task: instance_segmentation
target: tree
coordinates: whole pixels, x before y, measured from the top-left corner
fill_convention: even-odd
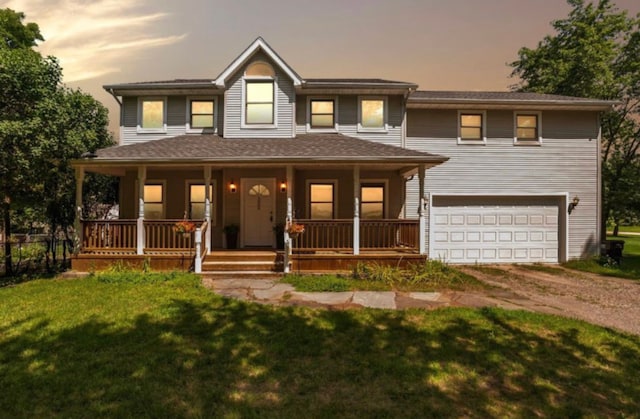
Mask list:
[[[36,46],[36,40],[43,41],[44,39],[40,32],[37,24],[33,23],[22,24],[22,22],[25,17],[24,13],[14,11],[8,8],[6,9],[0,9],[0,38],[3,42],[0,42],[0,47],[15,48],[28,48]]]
[[[20,24],[25,15],[6,9],[0,11],[0,25],[9,22],[8,26],[0,26],[0,34],[3,38],[12,40],[7,46],[0,46],[0,198],[2,202],[3,224],[6,238],[11,237],[11,215],[14,210],[32,207],[43,209],[54,234],[57,226],[66,227],[73,222],[75,202],[74,195],[75,183],[70,161],[79,158],[82,153],[114,144],[106,128],[108,122],[106,108],[90,96],[79,91],[65,88],[62,84],[62,71],[55,58],[42,56],[30,48],[40,36],[36,25],[16,26],[14,18],[5,20],[5,16],[18,16]],[[10,243],[6,239],[5,248],[5,270],[11,275],[12,267]]]
[[[603,224],[601,228],[605,231],[607,221],[612,218],[616,224],[629,215],[640,215],[640,93],[640,17],[628,17],[627,11],[620,11],[608,0],[599,0],[597,4],[586,3],[582,0],[566,0],[572,9],[567,18],[551,22],[556,34],[547,36],[533,49],[521,48],[518,53],[518,60],[510,64],[513,68],[512,77],[520,77],[520,82],[512,88],[523,91],[555,94],[620,101],[613,111],[605,113],[602,117],[602,140]]]

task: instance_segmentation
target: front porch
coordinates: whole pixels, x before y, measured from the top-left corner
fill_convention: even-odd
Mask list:
[[[175,233],[174,226],[179,220],[82,220],[82,252],[72,262],[74,269],[80,271],[103,270],[116,263],[135,268],[149,267],[156,270],[192,270],[198,273],[237,271],[282,272],[344,271],[352,269],[358,262],[373,261],[380,263],[404,266],[407,262],[423,261],[425,256],[420,254],[420,220],[362,220],[356,219],[324,220],[294,219],[290,222],[304,226],[305,232],[290,236],[287,231],[281,232],[284,249],[210,249],[206,241],[208,226],[207,221],[193,221],[197,229],[192,233]]]

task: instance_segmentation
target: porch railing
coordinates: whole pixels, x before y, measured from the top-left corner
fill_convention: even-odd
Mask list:
[[[82,228],[82,248],[87,251],[104,250],[106,249],[116,251],[135,251],[137,245],[136,224],[136,220],[93,220],[89,221],[83,221]]]
[[[397,250],[401,249],[408,250],[419,250],[419,220],[389,219],[382,220],[361,220],[359,225],[360,229],[360,248],[364,250]],[[353,250],[353,231],[354,223],[352,219],[327,220],[313,220],[299,219],[294,222],[305,226],[305,231],[293,240],[293,249],[300,251],[316,251],[320,250],[339,251]]]
[[[193,233],[185,233],[183,234],[174,232],[174,227],[176,223],[183,220],[144,220],[145,244],[145,250],[154,251],[179,250],[189,250],[193,248]],[[192,221],[199,227],[202,221]]]
[[[335,219],[333,220],[295,220],[296,223],[304,225],[305,231],[293,240],[293,248],[303,250],[349,250],[353,248],[353,219]]]
[[[404,249],[418,249],[419,245],[419,224],[418,220],[387,219],[383,220],[360,220],[360,248],[364,250],[369,249],[389,249],[393,250]]]

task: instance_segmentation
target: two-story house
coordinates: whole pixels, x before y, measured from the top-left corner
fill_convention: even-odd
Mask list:
[[[600,210],[599,115],[613,104],[602,100],[527,93],[421,91],[412,83],[376,79],[306,79],[297,74],[263,39],[258,38],[215,78],[115,84],[104,86],[120,104],[120,145],[101,150],[75,162],[78,182],[77,201],[81,204],[84,172],[98,172],[120,177],[120,212],[118,220],[80,220],[83,252],[75,262],[77,268],[100,265],[100,260],[156,258],[158,266],[170,266],[169,260],[196,253],[196,261],[235,245],[226,233],[238,229],[238,248],[256,250],[277,249],[280,235],[285,241],[284,266],[306,269],[345,268],[357,260],[366,259],[394,262],[429,257],[456,263],[557,262],[593,255],[598,251]],[[185,216],[201,227],[195,235],[177,235],[172,227]],[[289,234],[293,225],[304,225],[304,234]]]

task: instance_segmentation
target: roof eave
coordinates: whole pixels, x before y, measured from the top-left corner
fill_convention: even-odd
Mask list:
[[[76,159],[71,162],[72,166],[86,166],[117,165],[138,164],[142,163],[149,164],[169,164],[176,165],[180,164],[207,163],[229,163],[233,164],[252,163],[258,164],[279,163],[323,163],[330,162],[336,164],[351,164],[355,163],[370,164],[387,164],[391,163],[400,164],[442,164],[450,159],[444,156],[434,155],[435,156],[413,157],[409,156],[387,157],[376,157],[346,156],[338,157],[334,156],[298,157],[260,157],[244,158],[240,159],[232,157],[214,158],[165,158],[161,159],[133,158],[122,159],[106,158],[102,158]]]
[[[519,107],[559,108],[568,109],[587,109],[597,111],[606,111],[612,109],[613,106],[620,104],[620,102],[616,101],[553,100],[524,100],[516,99],[512,100],[504,99],[497,100],[477,99],[446,99],[420,98],[410,97],[407,102],[408,108],[442,108],[466,106],[478,106],[504,108]]]

